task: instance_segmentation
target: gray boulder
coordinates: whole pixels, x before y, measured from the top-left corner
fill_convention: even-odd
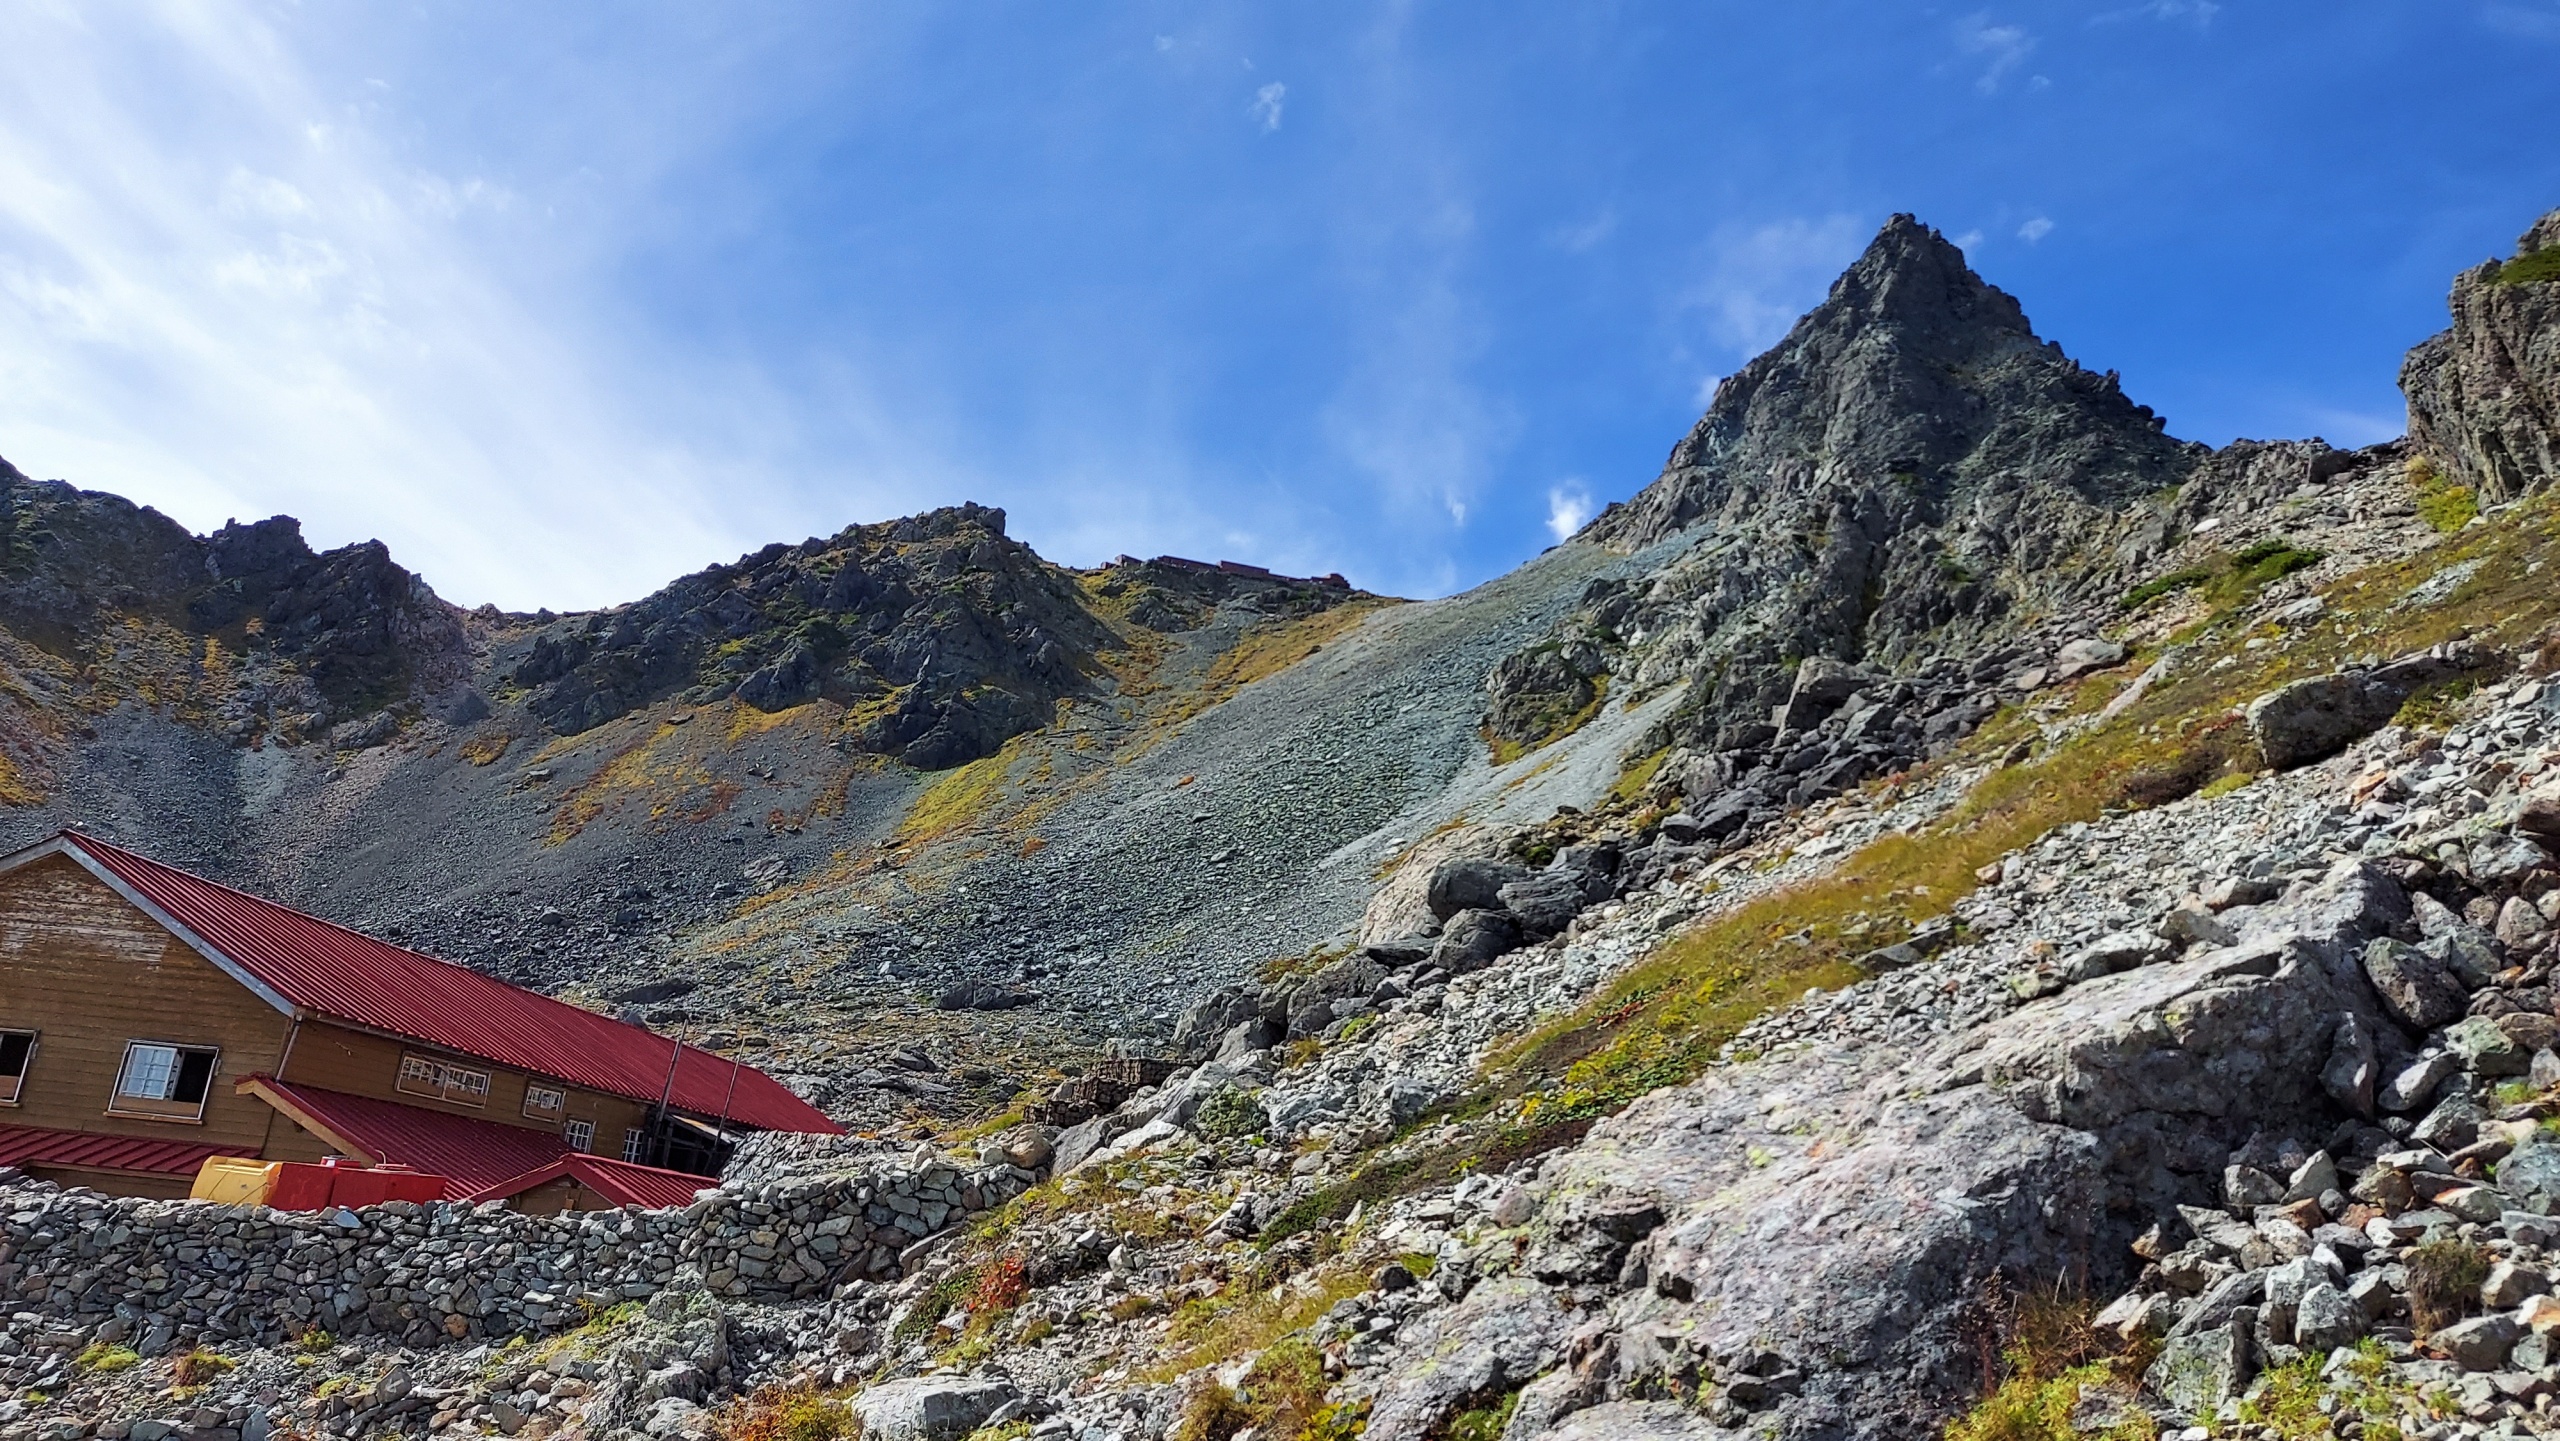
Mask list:
[[[2490,1315],[2459,1322],[2435,1332],[2428,1337],[2428,1343],[2466,1371],[2491,1372],[2503,1369],[2518,1337],[2518,1324],[2507,1315]]]
[[[1482,970],[1501,956],[1519,948],[1523,940],[1518,924],[1506,913],[1495,910],[1467,909],[1454,914],[1449,920],[1433,951],[1432,964],[1456,975]]]
[[[2508,1035],[2494,1019],[2474,1016],[2466,1018],[2447,1029],[2444,1035],[2445,1043],[2462,1058],[2467,1068],[2477,1075],[2496,1077],[2525,1075],[2530,1068],[2531,1052]]]
[[[2120,664],[2130,656],[2130,650],[2123,644],[2102,638],[2090,637],[2067,642],[2056,654],[2053,675],[2058,680],[2068,680]]]
[[[1568,1414],[1552,1428],[1539,1431],[1528,1441],[1711,1441],[1729,1435],[1686,1406],[1670,1401],[1622,1401],[1606,1403]]]
[[[2297,681],[2257,697],[2243,713],[2250,736],[2270,766],[2284,770],[2328,758],[2385,726],[2409,698],[2421,689],[2492,667],[2495,659],[2489,651],[2458,641],[2369,670],[2351,670]]]
[[[1426,903],[1432,915],[1445,923],[1464,910],[1488,910],[1500,907],[1499,890],[1505,885],[1525,878],[1531,873],[1522,867],[1487,857],[1461,857],[1442,862],[1431,874],[1426,891]]]
[[[2365,1319],[2359,1307],[2337,1286],[2322,1281],[2308,1289],[2296,1304],[2293,1343],[2307,1351],[2322,1352],[2353,1344],[2363,1333]]]
[[[2427,1104],[2447,1079],[2459,1072],[2461,1060],[2450,1051],[2436,1050],[2427,1053],[2398,1070],[2377,1094],[2377,1103],[2381,1110],[2397,1114],[2419,1109]]]
[[[2510,1198],[2517,1209],[2544,1215],[2560,1214],[2560,1139],[2538,1130],[2501,1161],[2495,1173],[2496,1186]]]
[[[2145,1384],[2173,1411],[2181,1415],[2207,1414],[2241,1393],[2251,1376],[2253,1317],[2196,1333],[2171,1337],[2145,1375]]]
[[[998,1409],[1020,1398],[1020,1393],[1011,1382],[978,1378],[922,1377],[888,1381],[864,1390],[850,1403],[862,1422],[865,1441],[960,1441],[984,1424]]]
[[[1482,1282],[1454,1307],[1432,1313],[1415,1327],[1421,1334],[1408,1340],[1408,1350],[1432,1359],[1429,1365],[1399,1369],[1380,1386],[1364,1435],[1370,1441],[1422,1441],[1442,1434],[1449,1421],[1484,1397],[1519,1387],[1556,1364],[1569,1331],[1568,1318],[1554,1291],[1523,1279],[1505,1277]]]
[[[2413,947],[2386,937],[2373,940],[2363,949],[2362,968],[2386,1010],[2396,1019],[2419,1032],[2430,1031],[2463,1015],[2468,1003],[2468,993],[2439,962]]]
[[[1499,906],[1516,918],[1521,933],[1534,940],[1561,933],[1581,911],[1586,901],[1583,874],[1567,870],[1547,870],[1502,885],[1496,894]]]

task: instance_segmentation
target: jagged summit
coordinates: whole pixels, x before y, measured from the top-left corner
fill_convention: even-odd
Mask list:
[[[2191,459],[2188,449],[2165,435],[2161,418],[2123,395],[2113,373],[2095,375],[2037,336],[2017,300],[1977,276],[1956,246],[1908,214],[1894,216],[1815,308],[1781,342],[1721,383],[1706,414],[1672,451],[1663,476],[1627,505],[1604,514],[1588,532],[1596,541],[1632,547],[1652,543],[1709,515],[1764,504],[1772,494],[1896,484],[1909,518],[1926,518],[1950,493],[1970,483],[2053,484],[2100,502],[2153,489]]]
[[[2120,514],[2184,480],[2208,453],[2167,436],[2161,417],[2122,394],[2116,375],[2090,372],[2034,332],[2017,300],[1977,276],[1956,246],[1909,215],[1897,215],[1781,342],[1728,378],[1650,487],[1592,523],[1584,539],[1624,552],[1686,538],[1646,587],[1599,586],[1556,638],[1509,661],[1491,679],[1490,729],[1503,740],[1531,745],[1587,706],[1607,674],[1639,690],[1690,686],[1668,738],[1704,738],[1726,724],[1764,717],[1802,656],[1904,668],[1920,657],[1994,638],[2027,617],[2118,584],[2117,557],[2090,539],[2109,533]]]
[[[431,691],[460,680],[469,660],[462,613],[395,561],[378,540],[313,552],[294,518],[280,516],[198,537],[155,509],[57,481],[35,482],[0,460],[0,628],[64,656],[113,655],[106,671],[126,671],[134,692],[170,700],[236,741],[298,737],[375,713],[417,691]]]

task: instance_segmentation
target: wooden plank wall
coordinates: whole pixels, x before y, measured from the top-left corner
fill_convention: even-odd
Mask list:
[[[279,1077],[287,1082],[393,1101],[429,1110],[557,1133],[561,1124],[528,1118],[523,1111],[525,1091],[536,1078],[467,1056],[313,1020],[304,1024]],[[397,1083],[402,1056],[410,1052],[489,1072],[492,1084],[486,1106],[477,1107],[398,1090]],[[594,1153],[620,1160],[626,1128],[643,1125],[649,1107],[623,1098],[587,1091],[545,1079],[541,1083],[566,1091],[566,1118],[595,1122]]]
[[[0,1107],[0,1121],[93,1133],[177,1139],[221,1146],[231,1153],[259,1156],[271,1130],[291,1127],[258,1099],[234,1094],[232,1081],[275,1066],[290,1021],[173,936],[76,863],[58,854],[0,874],[0,1029],[35,1030],[40,1035],[18,1105]],[[218,1047],[222,1050],[202,1121],[192,1122],[109,1114],[108,1106],[129,1040]]]

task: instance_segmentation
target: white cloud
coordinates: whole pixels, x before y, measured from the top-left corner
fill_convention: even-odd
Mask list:
[[[734,547],[761,517],[713,514],[682,448],[651,440],[557,336],[557,324],[486,271],[455,224],[495,203],[494,189],[469,178],[422,174],[385,153],[346,110],[325,98],[258,12],[211,5],[146,13],[17,7],[0,20],[0,48],[13,56],[13,83],[0,94],[0,451],[27,472],[127,494],[198,528],[288,508],[323,547],[377,535],[456,600],[559,605],[616,601]]]
[[[2200,30],[2208,28],[2221,7],[2215,0],[2147,0],[2147,3],[2101,13],[2090,20],[2090,24],[2104,24],[2136,19],[2190,23]]]
[[[1154,40],[1154,47],[1158,53],[1166,53],[1174,49],[1176,44],[1174,37],[1167,35],[1155,35]]]
[[[1577,477],[1549,489],[1547,527],[1558,543],[1566,541],[1579,531],[1592,515],[1594,507],[1588,488]]]
[[[2485,6],[2481,12],[2482,23],[2501,33],[2531,40],[2560,41],[2560,3],[2530,3],[2496,3]]]
[[[1702,412],[1711,406],[1718,388],[1726,377],[1719,375],[1702,376],[1698,382],[1694,393],[1693,402],[1694,407]]]
[[[1604,207],[1598,214],[1585,221],[1553,227],[1546,233],[1545,239],[1550,246],[1571,253],[1584,253],[1600,245],[1614,234],[1618,222],[1614,207]]]
[[[1996,93],[2005,78],[2023,64],[2038,43],[2022,26],[1993,23],[1987,11],[1973,14],[1959,21],[1956,27],[1956,42],[1961,53],[1981,60],[1985,67],[1975,81],[1976,88],[1986,95]]]
[[[1721,347],[1745,356],[1761,352],[1781,338],[1801,315],[1819,301],[1835,277],[1855,258],[1867,238],[1866,226],[1851,216],[1833,215],[1819,219],[1793,218],[1751,227],[1726,227],[1709,240],[1704,277],[1677,299],[1679,310],[1703,312],[1711,338]]]
[[[1260,123],[1265,134],[1275,132],[1281,127],[1287,86],[1277,81],[1265,84],[1257,90],[1250,111]]]
[[[2017,236],[2031,244],[2039,242],[2054,229],[2054,222],[2046,216],[2037,215],[2024,222],[2017,231]]]
[[[1951,238],[1951,243],[1961,250],[1968,252],[1981,244],[1985,236],[1981,229],[1973,228]]]

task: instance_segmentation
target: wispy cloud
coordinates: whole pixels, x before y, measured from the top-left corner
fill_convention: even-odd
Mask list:
[[[2480,19],[2487,27],[2506,35],[2538,41],[2560,41],[2560,3],[2533,3],[2523,0],[2523,3],[2492,3],[2482,9]]]
[[[1618,220],[1614,207],[1604,207],[1599,213],[1584,221],[1552,227],[1545,233],[1546,242],[1554,248],[1576,254],[1592,250],[1610,238],[1617,230]]]
[[[1984,232],[1977,227],[1950,238],[1950,242],[1960,250],[1969,252],[1981,244],[1984,238]]]
[[[1590,519],[1594,509],[1592,498],[1586,485],[1576,477],[1549,489],[1547,527],[1558,543],[1568,540]]]
[[[1676,300],[1679,310],[1704,314],[1709,336],[1723,349],[1744,356],[1758,353],[1782,338],[1798,317],[1820,300],[1832,281],[1858,253],[1867,237],[1867,227],[1854,217],[1841,214],[1814,219],[1793,218],[1752,226],[1727,228],[1714,234],[1707,247],[1703,277]]]
[[[1994,23],[1988,11],[1967,16],[1956,24],[1956,42],[1960,53],[1979,61],[1984,67],[1976,78],[1975,87],[1985,95],[1996,93],[2009,75],[2023,65],[2038,43],[2021,25]]]
[[[1276,132],[1282,124],[1287,88],[1284,83],[1274,81],[1263,85],[1257,90],[1250,108],[1265,134]]]
[[[2200,30],[2208,28],[2222,7],[2216,0],[2147,0],[2147,3],[2106,11],[2092,17],[2088,23],[2094,25],[2140,20],[2190,24]]]
[[[2017,232],[2018,237],[2032,245],[2040,241],[2054,229],[2054,221],[2040,213],[2021,224]]]
[[[377,145],[348,107],[325,98],[255,13],[214,5],[141,13],[17,8],[0,25],[16,78],[0,100],[0,444],[24,469],[134,496],[199,527],[289,507],[322,545],[384,534],[402,558],[458,599],[561,604],[628,598],[638,571],[669,577],[729,548],[761,518],[745,505],[719,518],[691,482],[692,456],[648,435],[544,318],[475,261],[470,228],[512,204],[504,188],[476,175],[422,173]]]

